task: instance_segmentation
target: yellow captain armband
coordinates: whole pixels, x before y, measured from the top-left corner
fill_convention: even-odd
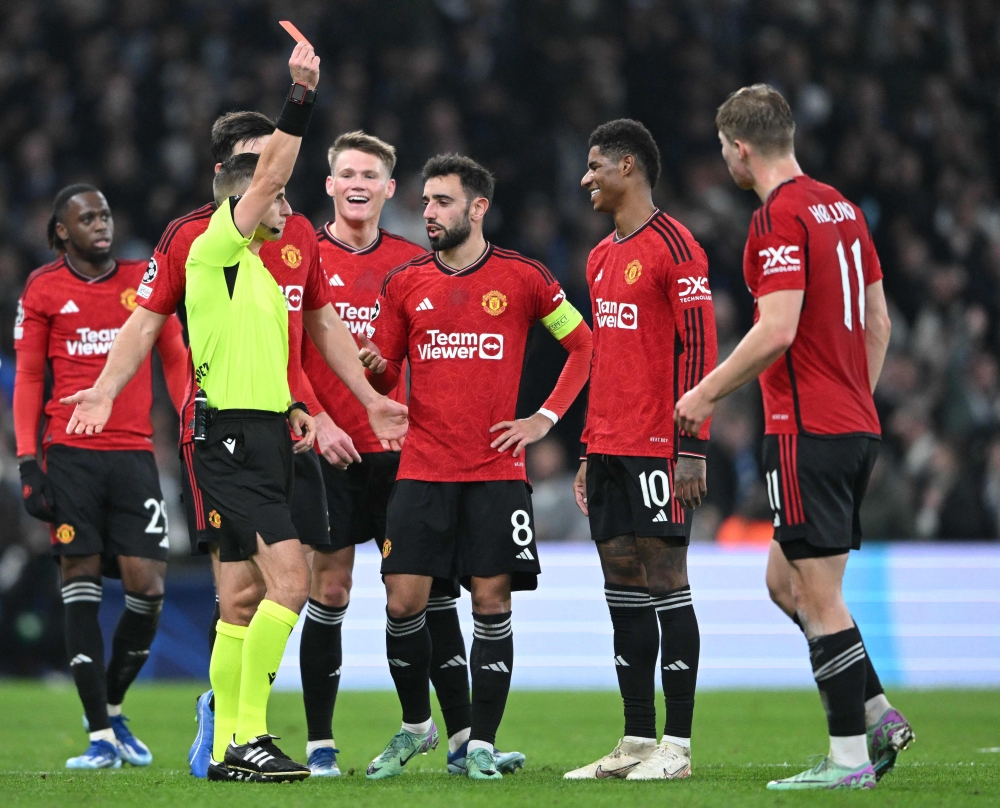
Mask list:
[[[583,321],[583,317],[575,307],[564,299],[559,306],[550,314],[541,318],[541,322],[556,339],[561,340],[567,336]]]

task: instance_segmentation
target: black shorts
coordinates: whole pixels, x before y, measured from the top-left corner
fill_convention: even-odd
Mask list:
[[[104,559],[104,575],[119,577],[114,557],[129,556],[165,561],[169,550],[167,513],[160,486],[154,454],[150,451],[134,450],[93,450],[54,444],[46,451],[46,468],[55,517],[51,530],[52,551],[55,556],[101,555]]]
[[[774,537],[790,560],[839,554],[860,548],[862,539],[859,512],[879,449],[880,440],[867,436],[820,437],[794,435],[765,435],[763,446],[763,465],[768,494],[774,517]]]
[[[403,479],[396,482],[388,504],[386,537],[382,545],[382,574],[414,574],[434,577],[436,589],[443,590],[448,582],[457,579],[468,589],[471,578],[511,574],[513,591],[536,589],[540,569],[535,539],[530,489],[524,481],[432,482]]]
[[[292,520],[301,543],[312,546],[317,549],[326,550],[330,549],[331,535],[323,473],[321,469],[319,456],[313,450],[293,455],[294,473],[294,486],[291,501]]]
[[[673,495],[675,461],[667,458],[592,454],[587,456],[587,474],[586,478],[587,502],[592,540],[599,542],[618,536],[632,534],[642,537],[663,537],[676,546],[686,546],[690,541],[691,522],[690,515]]]
[[[374,539],[381,543],[386,536],[386,513],[399,465],[399,453],[395,452],[362,453],[362,463],[351,463],[346,469],[338,469],[324,459],[320,458],[329,514],[331,541],[328,550],[336,551]]]
[[[260,534],[265,543],[270,544],[299,537],[291,516],[294,473],[291,439],[285,414],[254,410],[224,410],[217,413],[208,429],[207,441],[195,444],[193,469],[202,493],[209,538],[218,543],[221,561],[241,561],[256,553],[256,534]]]

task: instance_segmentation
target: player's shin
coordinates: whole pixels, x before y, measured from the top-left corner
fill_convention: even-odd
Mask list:
[[[659,645],[659,631],[648,588],[605,583],[605,592],[614,631],[614,660],[624,707],[625,728],[624,735],[631,739],[655,739],[655,668]]]
[[[149,651],[156,634],[163,603],[163,596],[150,596],[125,591],[126,607],[119,620],[113,639],[112,654],[107,670],[107,695],[108,705],[113,707],[120,706],[130,685],[138,675],[149,656]]]
[[[217,623],[217,635],[210,662],[210,678],[215,700],[215,715],[212,759],[222,763],[228,745],[236,731],[239,708],[243,647],[248,627],[230,624],[220,620]]]
[[[432,654],[430,666],[430,676],[445,722],[449,743],[449,751],[453,752],[467,740],[471,722],[470,689],[466,648],[459,621],[456,599],[447,595],[439,596],[432,595],[427,606],[427,624],[432,644]]]
[[[661,650],[662,682],[666,707],[664,740],[690,749],[690,742],[700,650],[700,633],[697,618],[692,604],[690,586],[686,586],[652,597],[652,604],[659,619],[662,639]]]
[[[403,727],[419,734],[423,725],[430,721],[431,714],[429,688],[429,669],[432,653],[430,633],[427,628],[426,612],[421,610],[418,614],[396,619],[387,614],[386,631],[386,651],[391,673],[402,708]]]
[[[70,667],[84,709],[89,730],[93,738],[95,733],[105,732],[111,735],[108,740],[114,740],[107,710],[107,685],[104,664],[104,646],[98,619],[98,613],[102,597],[102,583],[100,578],[88,576],[77,576],[65,580],[61,589],[64,608],[66,641]]]
[[[309,743],[328,741],[328,746],[333,746],[332,720],[341,676],[342,654],[342,625],[348,606],[339,607],[327,606],[313,599],[308,600],[300,645],[300,667]]]
[[[470,755],[477,747],[488,746],[492,754],[497,731],[503,716],[509,691],[513,664],[513,646],[511,612],[496,614],[474,614],[474,637],[470,660],[472,684],[472,718],[469,748]]]
[[[267,734],[267,704],[288,638],[298,619],[297,613],[271,600],[263,599],[259,605],[246,632],[243,648],[239,700],[239,709],[236,732],[237,744],[245,744],[252,738]]]
[[[866,664],[864,647],[859,630],[855,626],[846,630],[814,638],[809,641],[810,653],[814,675],[827,715],[830,738],[830,757],[837,764],[851,768],[866,764],[869,759],[867,746],[864,703]]]

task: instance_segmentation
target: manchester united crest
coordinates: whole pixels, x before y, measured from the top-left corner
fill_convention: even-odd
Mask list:
[[[633,260],[626,266],[624,274],[625,279],[628,284],[633,284],[640,278],[642,271],[642,264],[637,260]]]
[[[73,526],[65,523],[55,529],[55,537],[61,544],[67,544],[73,541],[75,537],[75,530]]]
[[[388,557],[391,552],[392,546],[391,542],[387,537],[383,544],[382,550],[382,554],[383,558]]]
[[[301,251],[295,245],[287,244],[281,250],[281,257],[288,267],[295,269],[301,265],[303,257]]]
[[[208,517],[208,522],[213,528],[218,529],[221,527],[221,517],[217,510],[214,509],[209,512]]]
[[[137,308],[136,295],[136,290],[132,288],[126,288],[121,294],[120,299],[121,305],[129,311],[133,311]]]
[[[507,297],[502,293],[496,290],[492,290],[483,296],[482,301],[482,306],[487,313],[493,316],[497,316],[503,313],[507,306]]]

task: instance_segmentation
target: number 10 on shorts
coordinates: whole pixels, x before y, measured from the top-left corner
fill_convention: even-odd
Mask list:
[[[648,479],[646,472],[639,473],[639,477],[644,503],[647,508],[662,507],[670,501],[670,489],[668,476],[664,471],[657,469],[648,474]]]

